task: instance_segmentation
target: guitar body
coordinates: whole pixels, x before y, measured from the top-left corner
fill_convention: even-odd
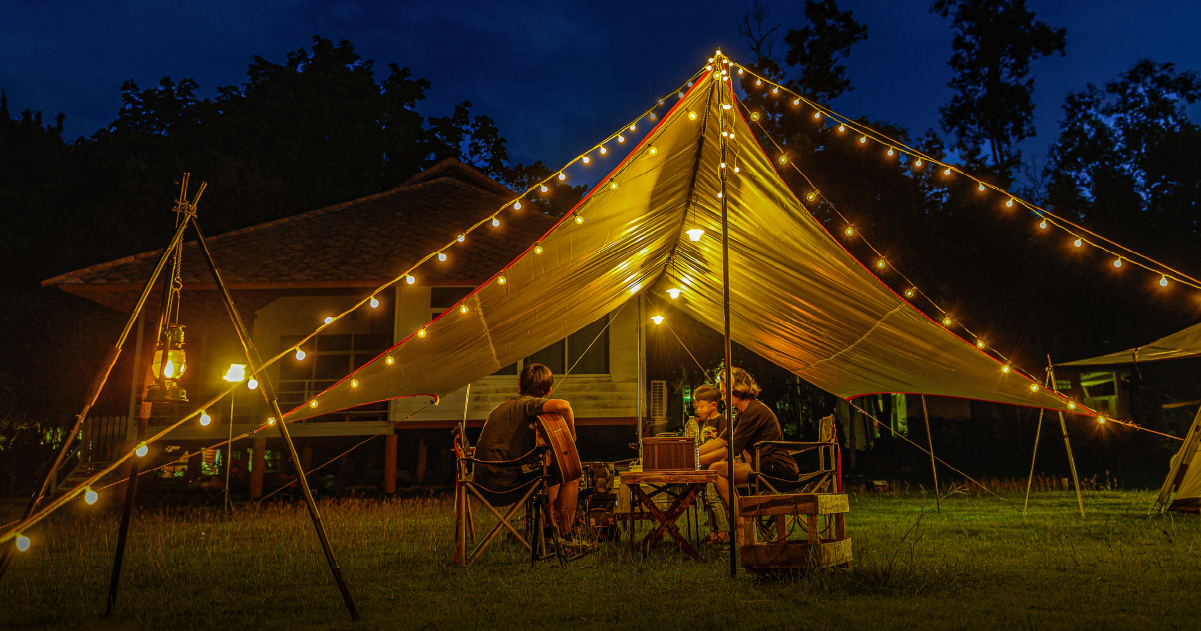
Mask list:
[[[558,473],[560,483],[565,484],[577,481],[583,474],[582,466],[571,431],[566,421],[560,414],[538,414],[537,428],[541,437],[551,449],[552,466]]]

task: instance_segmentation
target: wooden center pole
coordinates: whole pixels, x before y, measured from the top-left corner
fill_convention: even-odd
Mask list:
[[[1078,475],[1071,447],[1065,419],[1061,409],[1058,413],[1062,434],[1064,441],[1070,469],[1072,476],[1078,501],[1078,505],[1081,516],[1084,517],[1084,512],[1082,496]],[[1053,363],[1048,354],[1048,373],[1052,389],[1057,392]]]

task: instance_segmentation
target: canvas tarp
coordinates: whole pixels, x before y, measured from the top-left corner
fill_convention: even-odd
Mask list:
[[[1107,365],[1178,359],[1201,356],[1201,323],[1194,325],[1145,345],[1122,351],[1096,357],[1063,363],[1062,366],[1084,366]]]
[[[415,395],[443,396],[567,336],[645,292],[653,305],[667,301],[667,287],[683,289],[673,306],[719,331],[723,329],[721,219],[723,141],[729,222],[732,338],[743,346],[841,398],[887,392],[951,396],[1067,411],[1067,399],[1045,389],[1031,390],[1031,380],[1015,371],[1005,374],[999,361],[915,310],[848,253],[804,208],[777,173],[774,161],[755,142],[728,82],[704,75],[614,171],[599,182],[577,207],[539,241],[541,254],[531,248],[464,299],[465,314],[456,305],[428,324],[424,338],[413,333],[349,377],[317,396],[318,406],[301,406],[285,416],[296,420],[376,401]],[[706,231],[701,241],[692,242],[685,231],[699,227]],[[471,248],[469,237],[458,248]]]

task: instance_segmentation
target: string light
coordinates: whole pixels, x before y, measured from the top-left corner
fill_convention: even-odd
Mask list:
[[[405,280],[407,284],[411,285],[415,284],[415,277],[411,275],[406,275]]]
[[[350,384],[352,388],[357,388],[359,384],[358,380],[352,378]]]
[[[861,136],[860,141],[861,144],[866,143],[867,138],[865,137],[867,136]]]
[[[632,131],[636,131],[636,124],[632,124],[629,126],[629,130]]]
[[[780,155],[779,160],[780,164],[786,164],[787,162],[787,157],[784,155]]]
[[[728,110],[731,108],[730,104],[723,103],[722,106],[723,110]]]
[[[607,153],[607,148],[603,146],[601,146],[599,152],[603,155]]]
[[[575,215],[575,222],[578,224],[582,224],[584,221],[583,217],[579,215]]]
[[[548,187],[544,184],[543,183],[540,187],[540,191],[544,193],[549,191]]]
[[[949,315],[943,318],[942,322],[944,326],[948,326],[948,327],[952,324],[952,320]]]
[[[762,84],[761,80],[757,78],[755,84],[757,86],[761,85]]]
[[[534,249],[535,254],[539,254],[543,253],[544,249],[541,245],[536,245]]]
[[[461,314],[465,314],[469,313],[470,309],[466,304],[461,304],[459,308],[459,310]]]
[[[841,125],[841,123],[838,128],[838,131],[841,132],[845,132],[845,125]]]
[[[269,417],[267,420],[267,424],[270,426],[274,426],[276,422],[276,421],[275,417]]]
[[[614,180],[610,182],[610,188],[615,191],[618,187],[618,183]]]
[[[318,407],[318,401],[315,397],[314,399],[310,400],[309,405],[310,408],[314,408]]]
[[[514,203],[513,207],[515,210],[519,210],[521,209],[521,205],[520,201],[518,201]]]
[[[18,532],[15,541],[15,545],[19,551],[24,552],[28,550],[30,546],[30,539],[26,536]]]
[[[256,379],[252,378],[247,381],[247,386],[249,390],[254,390],[258,388],[259,383]]]
[[[880,258],[876,263],[876,267],[881,270],[885,268],[886,266],[886,262],[884,258]]]
[[[778,94],[779,90],[779,88],[777,87],[773,87],[772,92],[774,94]]]
[[[723,193],[722,192],[718,192],[717,195],[718,198],[722,198],[723,197]]]
[[[949,176],[951,174],[951,170],[948,166],[944,171],[944,175],[945,175]]]
[[[1115,268],[1120,268],[1122,265],[1122,259],[1119,257],[1114,260],[1113,264]]]
[[[385,358],[385,363],[390,366],[394,364],[395,360],[394,357],[389,354]]]
[[[752,112],[751,115],[751,120],[753,121],[757,121],[761,118],[759,112]]]
[[[1045,219],[1041,221],[1040,221],[1039,225],[1040,229],[1046,229],[1048,225]]]
[[[497,281],[499,285],[504,285],[507,281],[506,277],[502,275],[501,275],[497,277]]]
[[[1103,424],[1106,422],[1106,418],[1102,415],[1098,415],[1097,420],[1098,424]]]
[[[1006,364],[1002,366],[1002,371],[1004,374],[1008,374],[1011,370],[1010,364]]]
[[[140,442],[135,450],[135,454],[139,457],[145,457],[148,452],[148,447],[145,442]]]
[[[920,158],[915,161],[914,167],[915,165],[915,168],[921,168],[923,163],[921,159]]]
[[[443,252],[439,252],[437,257],[440,263],[441,262],[445,262],[447,259],[447,255]]]
[[[978,338],[976,342],[977,349],[978,348],[982,350],[986,348],[986,344],[984,340],[982,338]]]
[[[306,355],[306,353],[301,349],[297,349],[296,353],[295,354],[295,358],[296,360],[301,361],[305,359]]]
[[[721,162],[719,165],[720,170],[721,169],[725,169],[726,168],[726,164],[725,162]]]
[[[498,218],[494,217],[491,219],[491,223],[493,227],[499,227],[500,223]]]
[[[334,318],[330,316],[326,316],[323,321],[326,325],[331,324],[334,320]]]
[[[653,146],[652,146],[650,147],[649,148],[649,154],[653,156],[657,154],[657,148]]]
[[[620,133],[617,138],[617,141],[620,143],[624,143],[625,141],[625,139],[624,135],[620,135]]]
[[[819,112],[815,112],[813,117],[816,119],[820,119],[821,117],[821,113]],[[799,104],[799,99],[798,99],[793,103],[795,104]]]
[[[376,308],[378,307],[380,303],[378,299],[374,296],[372,296],[369,302],[370,307],[372,308]]]
[[[847,226],[844,231],[844,233],[847,237],[852,236],[856,233],[855,232],[854,228],[851,226]]]
[[[98,499],[98,494],[89,486],[85,488],[84,499],[87,504],[91,505],[95,504]]]
[[[1161,278],[1159,282],[1160,286],[1165,287],[1167,287],[1168,283],[1166,276],[1161,276]]]
[[[813,201],[814,200],[816,196],[814,192],[813,194],[812,192],[807,195],[807,198],[809,201]]]
[[[704,233],[704,229],[699,228],[695,228],[687,231],[686,232],[692,242],[698,242],[701,238]]]
[[[1078,248],[1082,246],[1082,241],[1080,238],[1076,238],[1074,242],[1074,246]]]
[[[582,162],[585,164],[589,164],[591,159],[587,156],[585,156],[582,158]]]
[[[1031,383],[1030,388],[1031,392],[1038,392],[1040,388],[1039,384],[1035,383]]]
[[[696,112],[693,111],[689,111],[688,116],[690,120],[694,120],[698,117],[697,116]]]
[[[656,315],[651,318],[656,325],[660,324],[664,321],[664,317],[660,315]]]
[[[740,172],[740,168],[736,166],[735,166],[733,170],[734,170],[734,173],[738,173]]]
[[[565,173],[561,172],[559,173],[558,174],[558,179],[563,182],[566,178],[566,177]]]
[[[427,335],[427,330],[424,328],[422,328],[418,330],[417,334],[418,338],[425,338]]]
[[[1068,404],[1069,409],[1073,410],[1076,409],[1077,405],[1074,401],[1069,401]]]
[[[1005,205],[1008,207],[1012,207],[1014,202],[1013,198],[1009,198],[1011,199],[1007,200]]]
[[[888,156],[892,156],[894,155],[894,151],[892,147],[889,147],[888,151],[887,149],[887,154]]]
[[[978,186],[978,190],[982,192],[985,190],[985,187],[983,183],[980,183]]]
[[[905,296],[908,298],[912,298],[916,293],[916,289],[912,287],[905,291]]]
[[[681,292],[680,288],[668,288],[667,292],[672,300],[674,300],[678,298]]]
[[[208,426],[211,422],[211,417],[206,410],[202,409],[199,418],[199,424],[202,426]]]
[[[463,243],[465,240],[465,235],[463,234],[459,234],[456,239],[458,243]]]

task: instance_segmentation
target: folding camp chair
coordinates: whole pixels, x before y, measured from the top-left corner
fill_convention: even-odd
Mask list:
[[[548,492],[553,480],[548,469],[548,446],[540,445],[521,457],[505,461],[485,461],[474,458],[474,449],[469,446],[463,433],[459,431],[454,443],[456,458],[456,550],[453,560],[463,567],[470,567],[504,529],[531,553],[531,564],[554,555],[562,567],[569,559],[565,553],[561,542],[557,523],[550,508]],[[540,470],[541,474],[517,487],[503,490],[490,489],[474,480],[474,467],[479,464],[516,472],[528,471],[532,467]],[[471,502],[472,496],[497,518],[498,523],[477,543]],[[525,507],[525,533],[521,533],[513,524],[517,511]],[[469,531],[474,549],[467,553],[467,539]],[[545,535],[549,530],[550,542]]]
[[[767,495],[787,493],[832,493],[841,490],[837,478],[838,445],[833,414],[819,420],[819,440],[815,442],[771,441],[763,441],[756,443],[754,457],[755,463],[754,470],[748,479],[754,495]],[[808,456],[809,466],[813,465],[812,459],[816,458],[816,468],[805,471],[803,466],[798,479],[794,481],[768,475],[760,470],[761,454],[764,446],[770,446],[783,450],[794,460]]]

